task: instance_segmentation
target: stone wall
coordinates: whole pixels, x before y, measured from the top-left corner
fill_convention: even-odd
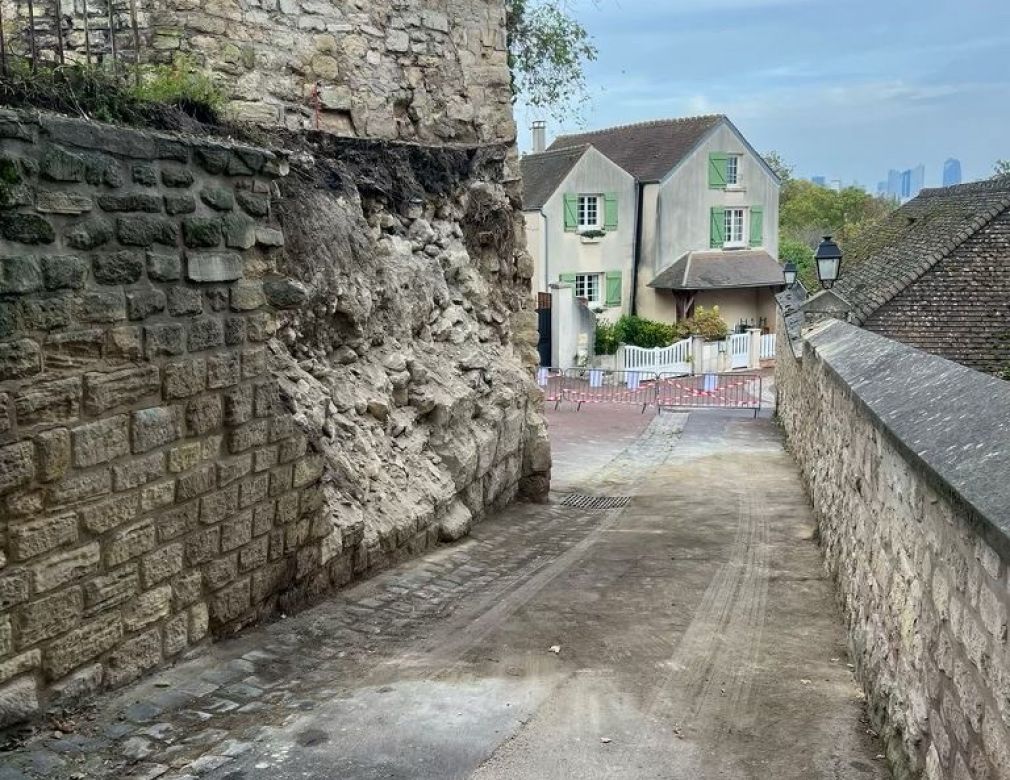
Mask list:
[[[229,114],[236,120],[295,128],[316,128],[339,134],[432,143],[512,142],[515,138],[505,35],[504,4],[495,0],[304,0],[136,0],[143,62],[167,62],[182,56],[207,69],[229,98]],[[69,59],[84,60],[84,1],[64,2],[65,36]],[[89,2],[91,43],[95,51],[108,52],[106,6]],[[28,44],[18,32],[27,24],[28,5],[25,0],[3,0],[4,19],[19,18],[8,31],[23,51]],[[37,0],[34,7],[43,51],[51,52],[56,42],[50,3]],[[127,4],[118,4],[117,44],[126,61],[136,58]]]
[[[518,183],[508,177],[511,144],[448,149],[339,139],[323,133],[278,136],[290,153],[128,130],[51,116],[0,111],[0,703],[0,726],[133,679],[209,637],[227,634],[279,609],[290,610],[360,576],[468,533],[473,521],[519,497],[541,500],[549,487],[550,456],[540,397],[534,383],[536,321],[528,291],[532,264],[518,237]]]
[[[285,239],[271,216],[279,178],[288,166],[283,157],[261,150],[124,131],[53,117],[38,119],[9,112],[0,114],[0,172],[0,533],[4,550],[0,579],[0,718],[5,722],[33,711],[43,689],[59,695],[129,680],[215,632],[237,627],[271,607],[281,568],[294,579],[315,565],[331,531],[322,520],[321,456],[307,452],[307,439],[281,404],[278,384],[269,372],[267,343],[277,323],[269,302],[292,306],[305,291],[273,270]]]
[[[1010,553],[1010,384],[834,320],[808,330],[797,357],[785,331],[780,331],[776,373],[780,417],[815,506],[827,568],[836,581],[848,622],[852,655],[866,691],[875,728],[880,729],[896,778],[995,778],[1010,777],[1010,649],[1007,644],[1008,568]]]

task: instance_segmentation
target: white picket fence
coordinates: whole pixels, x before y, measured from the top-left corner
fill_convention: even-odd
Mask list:
[[[668,347],[651,349],[623,345],[617,356],[616,369],[628,371],[649,371],[659,373],[675,373],[690,374],[692,370],[692,339],[685,339]],[[716,372],[728,366],[730,370],[748,369],[750,361],[750,333],[730,335],[725,341],[704,343],[700,364],[700,372]],[[760,336],[760,359],[774,359],[776,352],[776,334],[769,334]],[[720,360],[721,353],[727,353],[725,362]]]
[[[618,365],[619,369],[634,371],[638,370],[659,373],[680,373],[689,374],[691,370],[691,339],[686,339],[664,348],[649,349],[631,346],[622,347],[623,357],[623,365]]]
[[[762,360],[767,359],[774,359],[776,356],[776,334],[772,333],[773,334],[766,334],[761,336],[760,356]]]

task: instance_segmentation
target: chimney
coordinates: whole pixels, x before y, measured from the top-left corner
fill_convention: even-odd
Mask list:
[[[546,122],[542,120],[533,121],[532,128],[532,153],[538,153],[544,152],[546,148]]]

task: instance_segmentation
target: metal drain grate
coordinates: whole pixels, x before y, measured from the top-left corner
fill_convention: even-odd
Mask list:
[[[624,507],[630,503],[631,498],[624,496],[596,496],[581,494],[568,494],[562,502],[562,506],[590,510],[606,510]]]

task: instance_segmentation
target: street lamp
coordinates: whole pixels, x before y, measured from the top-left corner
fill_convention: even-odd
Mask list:
[[[830,236],[825,236],[816,251],[815,258],[819,280],[824,289],[831,289],[838,278],[842,259],[842,253],[840,249]]]
[[[785,284],[790,289],[794,287],[797,279],[797,267],[795,263],[787,262],[784,266],[783,273]]]

